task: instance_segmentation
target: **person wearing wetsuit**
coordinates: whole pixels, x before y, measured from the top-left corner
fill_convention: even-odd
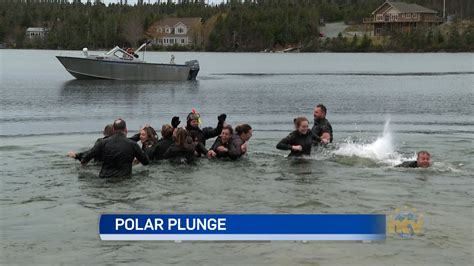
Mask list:
[[[199,158],[202,155],[206,155],[208,154],[208,150],[206,148],[203,144],[199,142],[198,132],[196,131],[191,131],[193,132],[188,132],[195,146],[195,156]]]
[[[147,150],[147,154],[150,160],[157,161],[162,160],[164,159],[164,155],[168,149],[173,143],[173,133],[174,129],[171,125],[167,124],[166,124],[162,126],[161,132],[162,138],[158,140],[155,144],[148,149]]]
[[[177,128],[173,134],[174,143],[170,145],[170,146],[163,156],[164,159],[169,159],[171,162],[181,164],[189,164],[194,162],[195,156],[195,145],[192,140],[188,133],[185,129],[181,128]]]
[[[145,126],[140,130],[139,135],[140,142],[142,145],[142,151],[147,152],[149,151],[151,147],[155,145],[157,142],[157,136],[156,132],[153,127],[149,126]]]
[[[216,137],[220,135],[226,119],[226,114],[222,114],[218,116],[218,123],[216,128],[208,127],[203,128],[199,128],[200,115],[196,112],[190,112],[187,117],[187,122],[186,129],[189,133],[194,135],[198,137],[199,142],[205,147],[206,141],[208,139]]]
[[[229,125],[225,125],[227,126],[224,126],[220,135],[215,141],[211,148],[208,152],[208,158],[229,158],[233,160],[237,159],[239,156],[236,155],[238,154],[235,150],[235,146],[232,139],[233,131],[232,127]]]
[[[303,117],[299,117],[294,120],[296,130],[291,133],[277,144],[276,148],[282,150],[291,150],[289,157],[297,157],[305,155],[310,155],[313,141],[313,135],[309,128],[309,122],[307,118]]]
[[[107,124],[109,125],[106,125],[103,131],[103,136],[102,138],[98,138],[95,143],[94,146],[99,142],[109,137],[113,134],[113,125],[111,124]],[[85,152],[75,153],[77,152],[71,151],[67,154],[68,157],[81,161],[84,155],[87,151]],[[96,162],[102,162],[102,158],[99,156],[93,159]]]
[[[121,119],[117,119],[113,124],[114,134],[106,139],[97,143],[91,150],[84,155],[81,161],[81,165],[85,165],[93,158],[99,156],[103,158],[103,162],[99,177],[104,178],[126,177],[130,177],[132,172],[132,164],[135,158],[144,165],[149,165],[149,159],[136,142],[127,138],[127,129],[125,121]]]
[[[172,135],[173,135],[173,131],[180,124],[179,117],[176,116],[171,119],[171,126],[167,124],[163,125],[161,133],[163,138],[157,141],[157,133],[149,124],[145,124],[144,127],[140,128],[139,132],[128,139],[138,142],[139,140],[142,144],[142,150],[146,152],[150,160],[161,160],[163,155],[169,147],[173,142]],[[165,132],[166,137],[162,134]]]
[[[426,168],[430,167],[431,163],[431,156],[429,152],[425,151],[419,151],[417,155],[417,160],[415,161],[406,161],[396,166],[396,167],[413,168]]]
[[[314,124],[311,130],[314,137],[314,145],[324,145],[330,143],[332,143],[333,139],[333,131],[330,122],[326,119],[327,109],[324,105],[318,104],[314,109]]]
[[[248,142],[249,140],[252,136],[253,132],[251,126],[247,124],[242,124],[244,125],[238,125],[235,129],[235,133],[232,137],[232,142],[235,148],[233,150],[229,152],[231,157],[238,158],[239,158],[247,152],[248,148]]]

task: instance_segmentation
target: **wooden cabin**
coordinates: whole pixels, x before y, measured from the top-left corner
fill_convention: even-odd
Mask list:
[[[443,19],[437,16],[438,12],[428,8],[415,4],[411,4],[403,2],[396,2],[386,1],[371,13],[373,17],[364,19],[364,24],[372,26],[374,36],[385,36],[395,31],[400,32],[409,32],[415,30],[419,27],[433,27],[442,23]]]

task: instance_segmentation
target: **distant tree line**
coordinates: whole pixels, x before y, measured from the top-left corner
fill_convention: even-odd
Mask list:
[[[351,37],[346,37],[341,34],[333,38],[316,39],[311,43],[301,49],[305,52],[323,52],[327,51],[334,52],[437,52],[441,51],[452,52],[474,52],[474,28],[472,25],[461,31],[456,24],[452,24],[444,30],[436,29],[418,29],[408,33],[394,32],[392,35],[384,37],[370,37],[366,35],[361,36],[355,35]]]
[[[133,6],[118,4],[105,5],[96,1],[91,3],[71,2],[60,0],[36,0],[13,1],[5,0],[0,2],[0,44],[4,43],[9,47],[26,48],[79,49],[86,47],[93,49],[108,49],[116,45],[123,46],[135,46],[149,37],[147,31],[154,22],[166,17],[200,17],[203,21],[201,42],[184,49],[214,51],[261,51],[289,47],[299,47],[304,51],[335,51],[339,52],[360,51],[473,51],[472,25],[460,30],[454,26],[446,30],[432,29],[422,29],[409,33],[399,33],[379,41],[368,36],[325,38],[319,38],[319,19],[323,18],[327,22],[344,20],[348,23],[360,23],[364,17],[369,17],[371,12],[384,1],[378,0],[231,0],[219,5],[206,5],[202,2],[186,1],[178,5],[164,0],[161,4],[142,4]],[[451,0],[446,3],[447,14],[453,14],[460,19],[473,19],[473,0]],[[48,38],[29,40],[26,36],[25,30],[29,27],[48,27]],[[444,0],[405,0],[405,2],[414,2],[441,11]],[[183,49],[176,46],[166,49]]]

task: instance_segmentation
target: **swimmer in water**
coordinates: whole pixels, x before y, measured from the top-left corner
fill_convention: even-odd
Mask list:
[[[325,145],[329,143],[332,143],[333,139],[333,131],[330,122],[326,119],[327,109],[324,105],[318,104],[314,109],[314,124],[311,130],[314,137],[314,145]]]
[[[85,153],[81,161],[81,165],[86,165],[91,159],[100,156],[103,160],[103,162],[99,177],[104,178],[126,177],[130,177],[132,172],[132,164],[135,158],[144,165],[149,165],[149,160],[147,156],[142,150],[137,143],[131,140],[126,137],[128,132],[125,121],[122,119],[116,119],[113,124],[113,135],[97,143],[89,152]]]
[[[415,161],[406,161],[396,166],[396,167],[413,168],[427,168],[431,166],[431,156],[429,152],[425,151],[419,151],[417,155],[417,160]]]
[[[191,137],[189,132],[182,128],[178,128],[174,130],[173,137],[174,143],[171,144],[168,149],[163,156],[164,159],[169,159],[171,162],[179,164],[190,164],[194,162],[195,154],[195,145]]]
[[[282,150],[291,150],[291,153],[287,156],[292,157],[296,157],[306,155],[310,155],[313,141],[313,135],[309,128],[309,120],[305,117],[299,117],[294,120],[294,124],[296,129],[283,139],[277,144],[276,148]]]
[[[232,138],[233,134],[233,130],[231,126],[229,125],[225,125],[227,126],[224,126],[220,135],[215,141],[211,148],[208,152],[208,158],[226,158],[237,159],[235,148]]]

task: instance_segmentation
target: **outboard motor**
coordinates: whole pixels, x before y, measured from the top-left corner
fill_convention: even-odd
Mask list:
[[[190,67],[189,68],[188,80],[196,80],[197,75],[200,69],[199,62],[196,60],[192,60],[190,61],[186,61],[185,64]]]

